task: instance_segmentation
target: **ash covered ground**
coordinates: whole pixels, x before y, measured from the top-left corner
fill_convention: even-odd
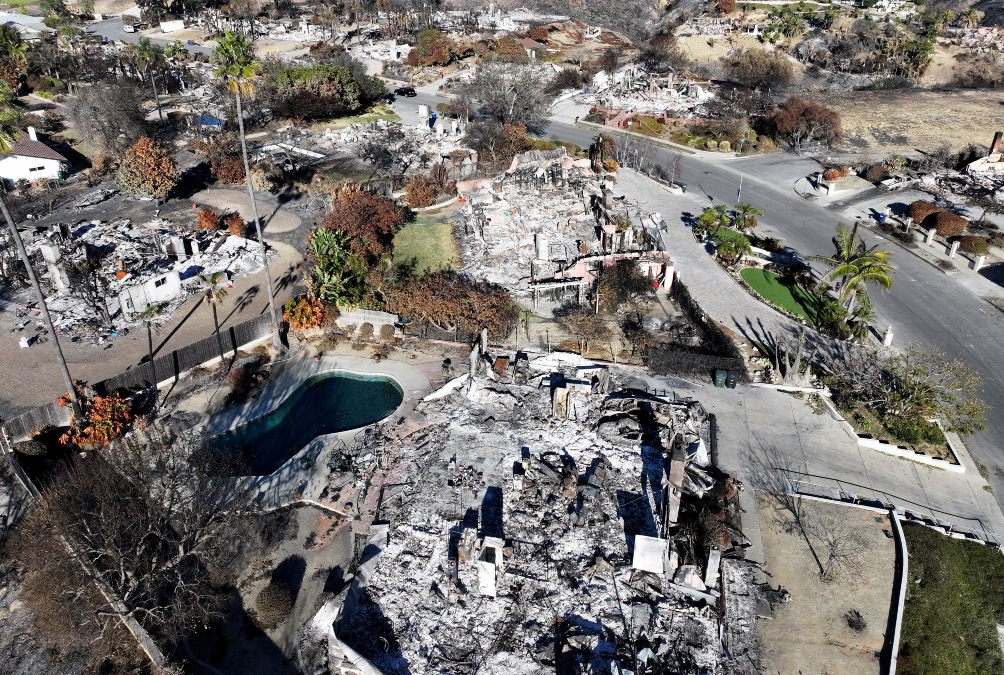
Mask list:
[[[712,466],[709,449],[711,422],[699,402],[650,393],[627,372],[549,356],[534,361],[482,353],[473,381],[465,374],[418,406],[426,426],[387,447],[381,462],[387,469],[377,512],[356,543],[358,566],[354,582],[341,598],[340,618],[331,623],[332,607],[321,610],[329,627],[326,672],[351,673],[362,664],[386,673],[481,672],[743,672],[759,662],[752,626],[756,592],[749,563],[742,560],[743,536],[738,522],[735,481]]]

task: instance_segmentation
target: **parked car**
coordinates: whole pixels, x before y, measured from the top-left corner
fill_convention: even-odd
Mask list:
[[[396,89],[394,93],[400,96],[409,97],[417,97],[417,92],[413,87],[409,86],[404,86]]]

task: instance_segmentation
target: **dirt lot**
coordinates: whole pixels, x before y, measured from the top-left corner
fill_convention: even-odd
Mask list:
[[[757,626],[764,653],[764,673],[879,673],[878,656],[882,648],[891,598],[895,557],[894,541],[882,531],[892,528],[888,518],[880,514],[836,504],[802,501],[803,520],[811,525],[837,534],[846,544],[845,550],[854,552],[847,558],[847,564],[829,581],[821,581],[817,566],[804,540],[797,530],[786,532],[785,527],[793,522],[789,512],[778,509],[774,499],[761,494],[758,498],[760,512],[763,548],[771,585],[775,587],[779,584],[791,593],[790,602],[776,607],[774,620],[760,620]],[[851,609],[858,612],[867,624],[860,632],[850,629],[846,616]],[[819,537],[809,537],[825,567],[828,557],[824,543]]]
[[[916,90],[895,91],[859,91],[828,95],[826,103],[836,108],[842,117],[845,140],[841,149],[872,154],[878,159],[890,154],[909,154],[933,149],[945,144],[954,149],[961,149],[970,144],[989,145],[993,130],[999,129],[1004,111],[1004,94],[990,90],[963,90],[947,92]]]

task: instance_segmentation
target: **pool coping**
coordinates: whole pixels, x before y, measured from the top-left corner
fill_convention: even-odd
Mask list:
[[[212,416],[206,423],[206,428],[210,436],[214,438],[257,420],[273,412],[287,401],[306,380],[318,375],[341,372],[358,375],[384,377],[395,382],[403,392],[402,401],[391,413],[372,423],[332,433],[340,434],[348,432],[356,433],[360,430],[381,423],[391,417],[400,414],[405,406],[418,401],[431,388],[428,379],[417,369],[400,361],[386,359],[376,362],[369,358],[343,354],[325,355],[318,361],[315,356],[304,354],[278,366],[279,372],[269,381],[256,398]]]

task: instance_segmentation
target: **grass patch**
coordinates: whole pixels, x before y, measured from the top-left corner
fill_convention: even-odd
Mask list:
[[[800,286],[787,284],[775,273],[758,268],[744,268],[740,273],[743,280],[754,290],[765,299],[783,309],[812,323],[816,323],[816,299],[813,294]]]
[[[360,124],[373,122],[383,120],[390,122],[400,122],[401,118],[394,112],[389,107],[380,105],[372,107],[365,112],[358,115],[340,118],[319,122],[311,126],[310,130],[322,131],[326,129],[341,129],[354,124]]]
[[[414,271],[420,275],[426,272],[459,267],[459,250],[453,234],[453,228],[450,223],[424,221],[421,217],[414,222],[408,224],[396,234],[394,241],[394,264],[399,267],[409,265],[414,261]]]
[[[908,523],[903,526],[909,554],[909,576],[897,673],[913,674],[930,673],[1004,673],[1004,660],[997,638],[996,623],[1004,623],[1004,594],[999,593],[1004,584],[1004,557],[995,549],[976,543],[952,539],[926,527]]]

